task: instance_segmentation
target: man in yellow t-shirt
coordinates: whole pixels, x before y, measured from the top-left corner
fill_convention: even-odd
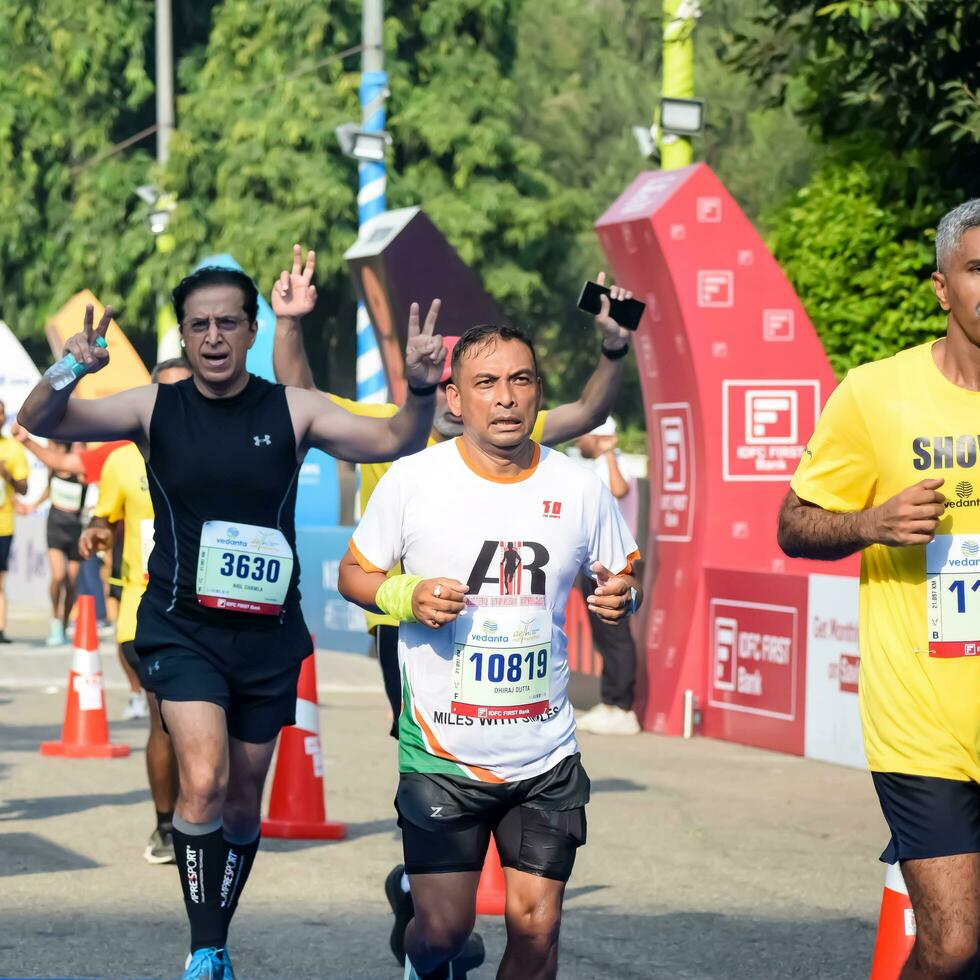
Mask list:
[[[861,550],[859,698],[866,754],[891,839],[882,861],[900,862],[918,924],[915,945],[901,978],[972,977],[980,967],[980,198],[946,214],[937,229],[934,289],[947,318],[947,336],[851,371],[831,396],[804,453],[780,513],[779,543],[788,556],[833,560]]]
[[[140,663],[134,646],[137,611],[148,580],[148,562],[153,546],[154,513],[151,501],[144,458],[134,443],[128,442],[108,455],[101,472],[98,501],[88,528],[83,532],[80,542],[81,555],[86,558],[98,551],[112,551],[113,528],[122,525],[123,543],[120,577],[122,586],[116,632],[120,658],[130,675],[135,676]],[[141,692],[139,696],[146,698],[150,722],[146,753],[147,774],[158,822],[144,850],[144,859],[153,864],[174,863],[172,823],[178,788],[176,759],[169,736],[163,728],[158,702],[152,693]],[[158,384],[173,384],[192,376],[183,359],[173,359],[157,364],[150,379]]]
[[[8,566],[14,531],[14,494],[22,495],[27,492],[29,471],[29,464],[22,446],[16,440],[1,434],[6,421],[5,405],[0,400],[0,645],[11,642],[5,635],[6,615],[5,578]]]
[[[618,393],[629,348],[630,331],[620,326],[609,314],[609,301],[604,296],[595,323],[602,340],[598,363],[577,401],[539,412],[531,436],[532,441],[551,446],[579,437],[605,421]],[[277,317],[273,356],[276,379],[281,383],[316,391],[298,320]],[[391,736],[396,738],[402,693],[397,651],[398,623],[390,617],[366,612],[368,628],[375,638],[375,646],[392,714]],[[445,391],[450,377],[452,352],[459,336],[443,336],[443,343],[447,350],[443,374],[437,387],[433,428],[428,445],[461,436],[463,429],[461,419],[449,410]],[[391,417],[397,413],[398,405],[359,402],[327,393],[322,393],[353,414],[371,417]],[[391,463],[360,464],[360,512],[364,513],[369,499]],[[633,293],[614,285],[610,295],[617,300],[631,297]],[[299,271],[300,255],[295,249],[294,250],[294,273]],[[605,275],[600,271],[596,281],[604,285]],[[398,574],[397,565],[390,574]]]

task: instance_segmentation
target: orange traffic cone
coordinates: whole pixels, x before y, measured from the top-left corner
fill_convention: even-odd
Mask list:
[[[504,875],[495,841],[491,835],[489,846],[479,884],[477,895],[477,913],[483,915],[503,915],[505,910],[505,898],[506,892]]]
[[[103,685],[97,633],[94,597],[90,595],[78,596],[78,613],[74,637],[74,658],[69,677],[65,716],[60,741],[41,743],[41,755],[77,758],[112,758],[128,756],[131,752],[128,745],[110,743],[108,725],[103,692]]]
[[[897,980],[914,944],[916,929],[915,918],[898,862],[887,867],[876,942],[871,972],[871,980]]]
[[[274,838],[307,839],[343,839],[346,835],[346,824],[326,820],[315,664],[315,655],[311,654],[303,661],[299,678],[295,725],[283,729],[280,737],[277,762],[270,797],[268,817],[262,821],[262,835]]]

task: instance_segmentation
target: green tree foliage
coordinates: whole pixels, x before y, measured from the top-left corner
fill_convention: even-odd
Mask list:
[[[922,231],[934,226],[939,213],[934,204],[921,200],[912,207],[893,208],[881,202],[900,179],[915,182],[920,168],[916,160],[903,160],[893,165],[892,173],[884,174],[881,168],[850,159],[830,161],[781,212],[771,243],[775,256],[798,291],[815,326],[835,371],[840,375],[859,363],[877,359],[943,334],[945,325],[928,277],[934,267],[933,238]]]
[[[4,23],[0,51],[0,313],[20,335],[39,334],[44,317],[84,285],[92,285],[106,300],[119,304],[133,285],[134,271],[152,247],[142,226],[131,188],[144,180],[149,157],[139,151],[108,157],[96,168],[81,168],[83,163],[108,149],[121,126],[128,125],[130,114],[153,93],[144,64],[145,37],[151,28],[152,0],[122,0],[85,9],[71,0],[41,0],[33,4],[0,0],[0,19]]]

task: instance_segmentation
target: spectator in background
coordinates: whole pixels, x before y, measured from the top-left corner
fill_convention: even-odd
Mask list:
[[[637,665],[636,648],[628,624],[612,625],[605,623],[589,610],[589,619],[594,645],[602,655],[603,663],[600,691],[601,701],[577,720],[578,730],[599,734],[638,734],[641,729],[633,708]],[[636,534],[636,482],[622,473],[617,457],[617,427],[614,419],[610,416],[605,422],[576,441],[584,462],[590,464],[616,500],[624,519],[632,532]],[[592,594],[595,584],[584,576],[579,576],[579,587],[586,598]]]
[[[22,514],[30,514],[40,508],[46,501],[50,503],[47,521],[47,542],[50,571],[49,591],[52,607],[52,619],[47,642],[48,647],[67,644],[67,625],[74,604],[80,559],[79,544],[87,485],[82,477],[62,469],[51,469],[49,475],[48,487],[36,501],[18,508]],[[53,449],[63,453],[78,452],[84,447],[78,444],[53,443]]]
[[[5,405],[0,400],[0,643],[12,642],[5,636],[6,616],[5,580],[14,531],[14,494],[24,495],[27,491],[29,471],[29,464],[23,449],[13,438],[2,436],[2,430],[6,422]]]

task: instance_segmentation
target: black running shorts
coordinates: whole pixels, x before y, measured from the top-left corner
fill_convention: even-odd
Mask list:
[[[49,512],[46,529],[47,545],[48,549],[59,551],[65,554],[68,561],[80,561],[79,540],[83,529],[80,516],[60,511],[52,507]]]
[[[980,783],[897,773],[872,772],[872,776],[884,816],[892,836],[880,859],[885,863],[980,852]]]
[[[162,612],[144,599],[138,609],[135,645],[139,658],[139,678],[144,688],[156,695],[159,701],[207,701],[225,708],[229,734],[240,741],[262,744],[275,738],[282,727],[294,724],[298,676],[302,660],[312,652],[312,641],[298,609],[287,615],[283,623],[266,629],[228,629],[193,621],[173,613]]]
[[[590,780],[576,752],[539,777],[499,785],[432,773],[401,773],[395,802],[402,834],[406,870],[410,875],[482,870],[492,832],[504,867],[564,882],[570,878],[577,848],[586,842],[586,806],[590,791]]]
[[[13,539],[13,535],[4,535],[0,537],[0,573],[4,573],[8,570],[9,560]]]

